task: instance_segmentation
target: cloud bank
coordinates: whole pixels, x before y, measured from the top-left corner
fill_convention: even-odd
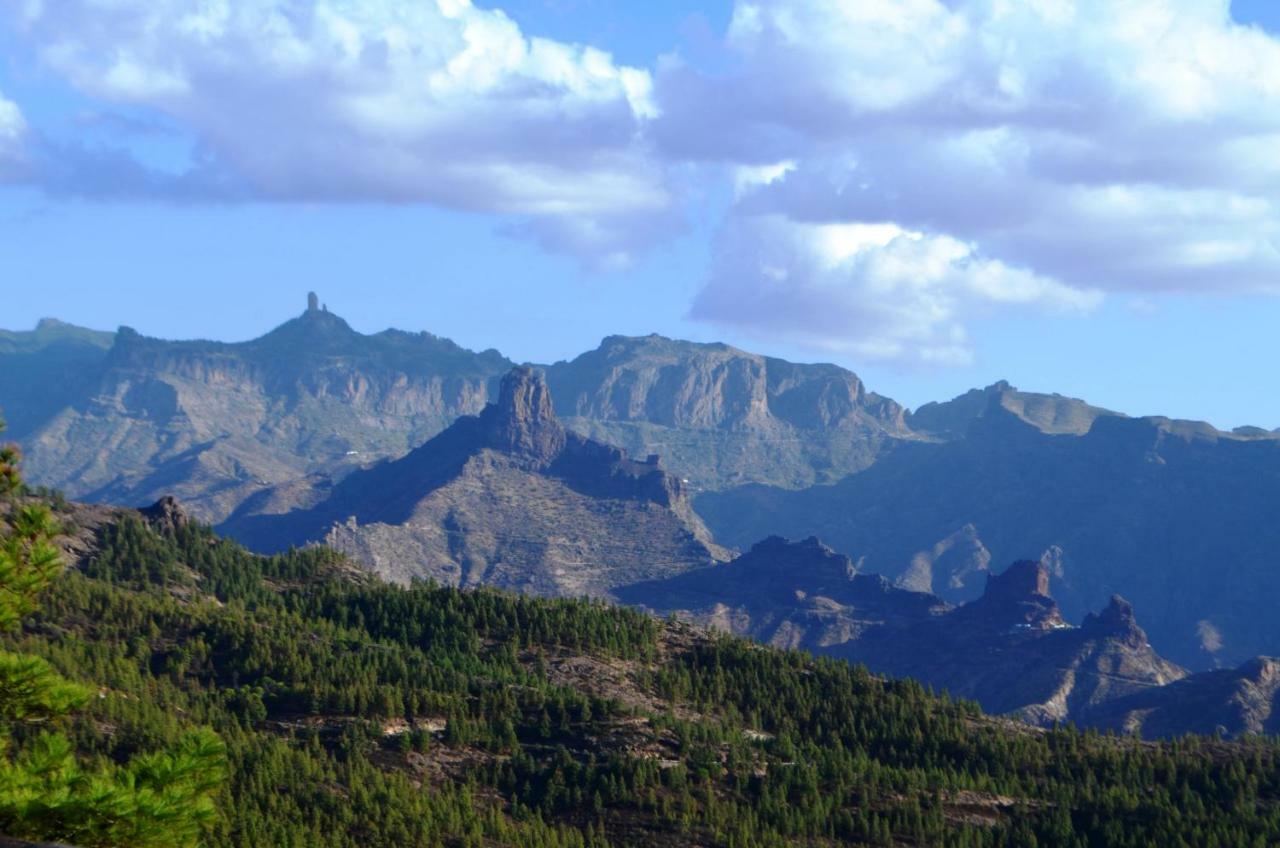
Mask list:
[[[526,36],[507,15],[460,0],[25,0],[10,20],[44,65],[96,100],[152,110],[191,133],[196,142],[189,168],[175,179],[159,177],[126,158],[104,156],[79,169],[53,163],[49,179],[103,193],[185,192],[194,197],[283,201],[421,203],[510,217],[509,229],[600,266],[622,265],[681,226],[683,193],[724,187],[725,208],[704,287],[690,310],[697,319],[818,349],[898,361],[957,362],[970,357],[969,319],[1006,310],[1089,310],[1114,291],[1144,302],[1165,292],[1280,293],[1280,40],[1232,21],[1227,0],[738,0],[724,39],[722,68],[711,73],[666,55],[650,69],[622,66],[600,49]],[[25,130],[17,108],[0,99],[0,164]]]
[[[191,131],[198,143],[187,189],[277,201],[432,203],[451,208],[519,217],[522,227],[551,246],[615,260],[661,228],[673,202],[662,170],[649,158],[639,137],[640,123],[655,114],[649,72],[618,65],[602,50],[525,36],[503,12],[478,9],[466,0],[409,3],[404,0],[140,0],[34,0],[17,16],[19,30],[45,63],[84,93],[103,101],[155,109]]]
[[[1280,43],[1260,30],[1234,25],[1227,0],[860,0],[753,0],[737,4],[726,39],[733,70],[714,77],[670,62],[657,79],[661,141],[668,155],[732,164],[739,174],[768,176],[738,182],[737,198],[714,269],[692,312],[701,319],[886,358],[964,359],[963,319],[977,310],[1003,305],[1083,308],[1098,301],[1098,291],[1278,292],[1280,282]],[[917,241],[870,244],[836,270],[824,260],[822,240],[807,236],[827,225],[887,225],[923,235]],[[933,247],[957,258],[940,274]]]

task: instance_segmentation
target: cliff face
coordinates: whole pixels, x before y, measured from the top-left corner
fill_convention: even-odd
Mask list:
[[[614,587],[642,579],[677,573],[724,558],[691,508],[681,480],[665,473],[655,461],[633,461],[622,451],[567,431],[556,418],[542,372],[521,366],[504,377],[497,401],[477,416],[467,416],[404,457],[352,473],[308,510],[259,512],[249,503],[219,528],[263,551],[320,540],[355,557],[385,578],[401,581],[429,577],[453,586],[491,585],[550,596],[607,595]]]
[[[92,374],[92,382],[24,439],[30,477],[84,499],[141,504],[170,493],[181,496],[197,518],[219,522],[244,500],[269,487],[317,473],[339,478],[363,459],[397,454],[446,427],[456,416],[480,411],[508,362],[493,351],[477,355],[431,335],[389,332],[368,336],[357,333],[338,317],[315,309],[255,341],[235,344],[154,341],[123,328]]]
[[[980,587],[984,561],[1004,562],[1051,553],[1053,590],[1067,617],[1075,622],[1119,593],[1145,612],[1145,624],[1164,655],[1191,668],[1209,668],[1280,650],[1280,624],[1271,613],[1272,598],[1280,596],[1280,524],[1273,519],[1274,504],[1280,503],[1280,441],[1271,435],[1224,434],[1193,422],[1099,416],[1084,436],[1048,433],[996,402],[969,423],[965,436],[951,441],[903,443],[868,468],[833,485],[797,490],[760,486],[700,495],[696,505],[721,543],[740,547],[770,532],[795,538],[817,534],[835,548],[865,557],[865,569],[884,574],[907,588],[931,591],[954,603],[972,599]],[[947,551],[968,551],[957,560],[945,561]]]
[[[622,446],[638,456],[660,451],[673,469],[702,489],[717,489],[750,481],[792,486],[831,481],[865,467],[898,439],[911,437],[904,423],[905,411],[893,401],[868,392],[855,374],[833,365],[800,365],[745,352],[722,344],[696,344],[654,336],[637,338],[607,337],[597,350],[547,368],[548,380],[557,399],[557,410],[572,430]]]
[[[1039,725],[1068,720],[1089,724],[1092,711],[1100,704],[1182,678],[1187,672],[1160,657],[1151,647],[1126,601],[1115,596],[1101,613],[1088,615],[1079,627],[1070,626],[1049,594],[1050,574],[1044,562],[1023,561],[990,578],[983,596],[933,619],[898,628],[884,628],[839,652],[887,675],[911,677],[976,701],[992,712],[1012,714]]]
[[[477,354],[429,334],[391,331],[365,336],[309,300],[307,312],[258,339],[242,343],[176,342],[147,338],[127,328],[110,335],[47,322],[33,333],[0,333],[0,407],[8,409],[12,435],[23,441],[32,478],[87,500],[142,504],[168,493],[179,495],[198,518],[219,523],[246,501],[275,500],[281,509],[315,503],[318,486],[332,484],[357,467],[400,455],[438,433],[460,416],[478,414],[494,396],[498,379],[512,364],[493,350]],[[598,350],[547,369],[565,429],[642,456],[660,452],[671,470],[702,491],[753,481],[798,486],[833,480],[867,465],[897,441],[910,437],[899,405],[868,392],[854,374],[831,365],[796,365],[717,345],[700,345],[663,339],[610,337]]]
[[[1090,724],[1099,706],[1179,680],[1186,672],[1157,655],[1134,620],[1132,608],[1120,597],[1076,628],[1067,623],[1050,594],[1050,568],[1042,562],[1017,562],[1002,574],[989,576],[982,596],[955,608],[933,595],[896,588],[879,575],[859,573],[855,563],[813,539],[793,544],[775,536],[730,563],[616,590],[619,600],[781,646],[802,648],[848,659],[885,675],[912,678],[957,696],[976,700],[989,712],[1009,714],[1040,725],[1069,720]]]

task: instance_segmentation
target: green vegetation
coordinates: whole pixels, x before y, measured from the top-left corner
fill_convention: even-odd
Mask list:
[[[212,799],[222,780],[224,764],[221,742],[206,730],[183,729],[169,750],[150,751],[119,765],[101,760],[86,766],[75,758],[71,739],[43,728],[82,708],[91,697],[89,688],[68,681],[35,651],[0,651],[0,830],[10,836],[62,839],[86,846],[190,846],[217,819]],[[37,607],[37,599],[61,573],[63,560],[51,541],[57,529],[47,504],[25,497],[14,448],[0,446],[0,630],[13,631]]]
[[[57,581],[24,629],[5,638],[8,650],[43,658],[61,674],[105,687],[68,729],[80,756],[97,763],[126,762],[138,752],[174,748],[191,728],[210,726],[226,743],[231,775],[217,799],[218,817],[203,844],[218,846],[381,846],[814,845],[832,844],[982,846],[1262,846],[1280,843],[1280,748],[1267,739],[1237,745],[1196,738],[1158,746],[1061,729],[1045,734],[983,717],[974,706],[934,697],[913,683],[885,683],[850,665],[699,634],[628,611],[586,601],[549,601],[423,586],[403,589],[374,582],[328,551],[310,549],[261,559],[193,524],[162,537],[132,514],[99,528],[97,552]]]

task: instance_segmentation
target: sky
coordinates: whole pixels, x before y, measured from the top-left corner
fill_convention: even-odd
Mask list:
[[[495,347],[518,361],[552,362],[594,348],[604,335],[660,333],[806,361],[833,361],[857,371],[872,389],[912,407],[1006,378],[1022,389],[1059,392],[1126,412],[1280,428],[1276,372],[1280,305],[1280,3],[1257,0],[649,0],[2,0],[0,29],[0,328],[25,329],[44,317],[171,338],[251,339],[302,310],[309,289],[359,330],[428,330],[475,349]]]

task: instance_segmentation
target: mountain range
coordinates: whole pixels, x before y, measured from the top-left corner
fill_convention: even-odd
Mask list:
[[[258,549],[271,551],[321,541],[349,555],[386,579],[402,582],[417,578],[465,588],[488,585],[547,596],[607,595],[612,588],[642,579],[681,573],[726,558],[694,513],[682,481],[660,469],[657,456],[632,461],[621,449],[595,442],[565,428],[555,414],[545,376],[534,368],[516,367],[503,378],[496,401],[476,416],[462,416],[444,431],[404,456],[350,473],[309,508],[275,512],[273,497],[251,498],[222,525],[223,530]]]
[[[1280,588],[1280,528],[1271,517],[1280,492],[1280,434],[1252,427],[1224,433],[1203,423],[1129,417],[1059,395],[1022,392],[1003,382],[912,411],[867,389],[855,374],[837,366],[796,364],[723,346],[651,337],[607,337],[596,351],[540,368],[548,400],[536,410],[555,437],[545,455],[499,449],[493,417],[505,414],[500,385],[515,364],[496,351],[472,352],[429,333],[360,333],[315,303],[260,339],[237,343],[148,339],[129,329],[104,334],[46,320],[34,331],[0,333],[0,405],[25,452],[29,477],[82,500],[137,505],[176,494],[195,517],[265,550],[325,539],[400,580],[422,575],[464,586],[486,581],[537,592],[608,594],[628,583],[667,578],[726,558],[768,536],[819,537],[889,589],[928,594],[952,608],[981,598],[993,569],[1023,559],[1044,562],[1063,618],[1076,623],[1120,594],[1134,603],[1159,654],[1191,670],[1223,668],[1280,651],[1280,624],[1268,611]],[[496,504],[495,492],[525,491],[524,504]],[[617,525],[604,518],[612,508],[628,516]]]

